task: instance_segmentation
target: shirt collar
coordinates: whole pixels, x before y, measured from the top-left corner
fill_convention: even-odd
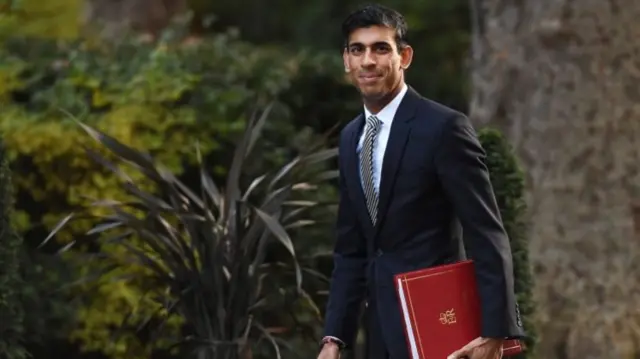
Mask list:
[[[401,91],[395,96],[393,100],[388,103],[385,107],[376,114],[376,117],[381,120],[383,124],[390,124],[393,120],[393,119],[402,100],[408,89],[408,85],[403,84]],[[365,119],[373,114],[364,106]]]

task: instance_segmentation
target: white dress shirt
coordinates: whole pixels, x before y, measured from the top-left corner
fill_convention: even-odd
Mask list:
[[[392,123],[398,108],[408,88],[406,84],[404,84],[402,90],[397,94],[395,98],[375,115],[382,122],[381,127],[378,133],[376,141],[373,145],[373,177],[375,190],[379,193],[380,180],[384,156],[390,133]],[[373,114],[364,106],[365,122],[365,128],[362,132],[357,148],[358,158],[361,158],[360,154],[366,131],[366,119]]]

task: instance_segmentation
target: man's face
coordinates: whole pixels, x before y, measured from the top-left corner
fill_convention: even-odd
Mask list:
[[[412,49],[407,46],[399,52],[395,39],[395,30],[390,28],[379,26],[370,26],[372,27],[357,29],[351,34],[348,45],[343,54],[345,68],[352,82],[358,89],[364,98],[371,100],[377,100],[389,94],[398,87],[404,76],[404,70],[409,66],[412,56]]]

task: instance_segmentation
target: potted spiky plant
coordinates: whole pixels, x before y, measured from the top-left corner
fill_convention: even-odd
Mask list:
[[[100,207],[102,211],[81,211],[70,214],[57,224],[43,243],[49,241],[58,231],[75,218],[90,218],[94,226],[87,234],[121,247],[133,264],[145,269],[146,280],[162,290],[156,300],[166,313],[178,315],[183,321],[180,349],[180,358],[217,359],[251,358],[251,346],[259,340],[270,343],[273,352],[269,357],[280,358],[280,342],[261,321],[263,310],[279,310],[268,307],[268,294],[264,288],[274,266],[278,266],[278,271],[287,270],[295,280],[290,284],[295,291],[306,297],[302,285],[304,267],[299,263],[293,241],[287,229],[312,222],[304,213],[315,204],[308,201],[292,201],[292,194],[300,188],[310,188],[301,184],[335,178],[336,171],[313,172],[306,170],[338,155],[336,149],[315,149],[310,153],[302,154],[271,174],[264,174],[248,182],[248,187],[241,186],[244,162],[259,137],[268,113],[266,109],[261,116],[252,118],[236,148],[224,186],[218,186],[200,161],[200,190],[192,190],[169,171],[150,157],[87,125],[76,121],[83,130],[116,157],[144,174],[144,181],[153,183],[155,191],[145,190],[131,179],[115,162],[89,148],[86,153],[121,178],[123,189],[134,199],[125,203],[109,199],[96,199],[91,205]],[[288,260],[272,263],[267,260],[267,249],[275,243],[286,249]]]

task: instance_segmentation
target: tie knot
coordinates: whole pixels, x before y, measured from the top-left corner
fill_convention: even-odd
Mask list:
[[[372,115],[367,118],[367,124],[372,128],[378,130],[382,123],[382,121],[374,115]]]

